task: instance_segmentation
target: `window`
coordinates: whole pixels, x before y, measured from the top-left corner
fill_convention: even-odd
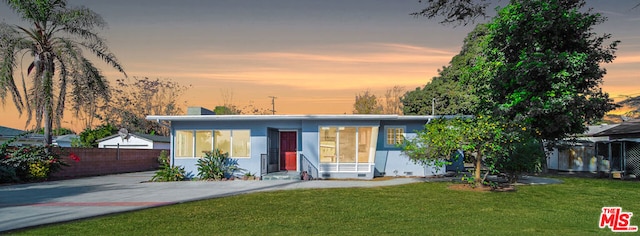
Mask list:
[[[250,157],[250,130],[233,130],[232,133],[232,149],[231,156],[236,157]]]
[[[373,162],[371,159],[372,156],[371,153],[375,153],[375,143],[376,137],[371,134],[374,132],[377,134],[377,127],[360,127],[358,130],[358,163],[364,163]]]
[[[175,136],[175,148],[174,146],[175,152],[175,157],[193,157],[193,131],[189,130],[177,130]]]
[[[249,158],[251,149],[250,142],[250,130],[177,130],[174,139],[175,157],[187,157],[191,158],[196,157],[203,157],[205,152],[215,149],[219,149],[224,153],[229,153],[229,156],[233,158]]]
[[[339,156],[340,162],[351,163],[356,163],[356,154],[357,156],[356,149],[357,149],[356,136],[357,128],[353,127],[339,127]]]
[[[368,163],[372,162],[375,151],[375,144],[378,128],[376,127],[320,127],[319,137],[320,153],[320,163]]]
[[[204,157],[205,153],[213,150],[212,135],[212,131],[196,131],[195,134],[196,145],[195,146],[195,156],[200,157]]]
[[[230,157],[231,155],[231,131],[229,130],[216,130],[215,133],[215,144],[214,148],[219,150],[223,153],[228,153]]]
[[[398,144],[400,144],[404,141],[405,133],[405,127],[403,126],[386,126],[386,139],[385,146],[390,147],[394,147]]]
[[[320,127],[320,161],[324,163],[335,163],[337,160],[337,148],[336,150],[337,145],[336,141],[337,141],[337,127]]]

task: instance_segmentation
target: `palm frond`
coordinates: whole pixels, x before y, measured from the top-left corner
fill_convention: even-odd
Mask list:
[[[122,73],[127,77],[127,75],[123,68],[119,63],[117,59],[113,53],[109,52],[108,48],[105,47],[105,46],[98,43],[96,44],[83,42],[79,44],[91,51],[94,55],[101,59],[108,64]]]
[[[7,25],[3,23],[0,26],[0,34],[3,36],[0,40],[0,58],[3,58],[0,62],[0,101],[4,104],[8,95],[11,95],[15,106],[19,113],[22,114],[24,104],[18,88],[16,85],[14,78],[14,69],[16,65],[16,54],[23,49],[25,42],[18,36],[17,32]]]

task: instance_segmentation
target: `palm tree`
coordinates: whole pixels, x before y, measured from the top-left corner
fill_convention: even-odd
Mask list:
[[[59,128],[63,116],[67,96],[71,96],[74,110],[78,110],[84,105],[95,101],[95,96],[86,96],[90,94],[98,94],[106,99],[110,96],[108,83],[91,61],[82,55],[88,51],[127,76],[114,54],[110,52],[104,40],[93,30],[105,28],[106,24],[100,15],[85,7],[69,7],[66,0],[4,0],[5,3],[25,21],[29,22],[30,28],[0,23],[0,98],[4,105],[7,97],[11,96],[16,107],[20,114],[26,111],[28,117],[27,126],[35,115],[36,128],[40,128],[44,119],[45,143],[51,145],[51,131],[54,120]],[[31,61],[26,71],[26,76],[31,82],[27,83],[22,65],[26,55]],[[16,81],[14,70],[19,66],[20,76]],[[21,86],[17,86],[19,81]],[[66,91],[70,87],[71,91]]]

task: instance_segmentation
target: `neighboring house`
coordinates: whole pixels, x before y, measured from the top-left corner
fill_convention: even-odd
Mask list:
[[[640,119],[635,119],[624,122],[613,128],[602,131],[593,135],[595,137],[609,137],[607,139],[596,142],[596,153],[606,161],[609,163],[609,171],[616,173],[621,173],[621,178],[626,176],[628,177],[635,178],[640,177]]]
[[[305,171],[314,178],[355,178],[370,179],[376,176],[428,176],[444,174],[444,168],[437,171],[431,167],[415,164],[405,155],[397,144],[405,137],[409,138],[415,135],[415,131],[424,129],[424,125],[436,116],[361,115],[186,115],[182,116],[147,116],[148,120],[171,123],[171,163],[185,167],[187,172],[198,173],[196,165],[198,159],[203,156],[203,152],[218,149],[229,154],[231,158],[236,159],[239,167],[260,176],[275,172],[285,171],[299,173]]]
[[[52,144],[61,147],[71,147],[73,139],[78,139],[79,137],[78,135],[74,134],[70,134],[66,135],[56,136],[53,140]]]
[[[151,135],[136,133],[131,133],[126,136],[124,136],[117,134],[110,136],[98,140],[98,148],[110,148],[133,149],[163,149],[170,150],[170,137]]]
[[[552,152],[548,153],[547,164],[547,168],[551,170],[582,172],[588,172],[609,171],[608,162],[604,161],[596,155],[596,142],[599,141],[608,140],[608,137],[595,137],[592,135],[614,128],[618,124],[606,125],[589,126],[587,131],[571,140],[563,142],[561,148],[554,148]]]
[[[44,136],[40,134],[27,134],[20,137],[10,145],[14,146],[39,146],[43,144],[44,140]],[[2,126],[0,126],[0,144],[1,144],[9,140],[26,133],[26,131],[11,128]]]

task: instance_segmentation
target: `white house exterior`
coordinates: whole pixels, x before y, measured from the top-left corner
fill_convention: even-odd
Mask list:
[[[164,149],[169,150],[171,146],[170,145],[170,138],[161,136],[150,135],[135,133],[130,133],[127,138],[123,138],[122,136],[117,134],[98,140],[98,148],[110,148],[133,149]]]

